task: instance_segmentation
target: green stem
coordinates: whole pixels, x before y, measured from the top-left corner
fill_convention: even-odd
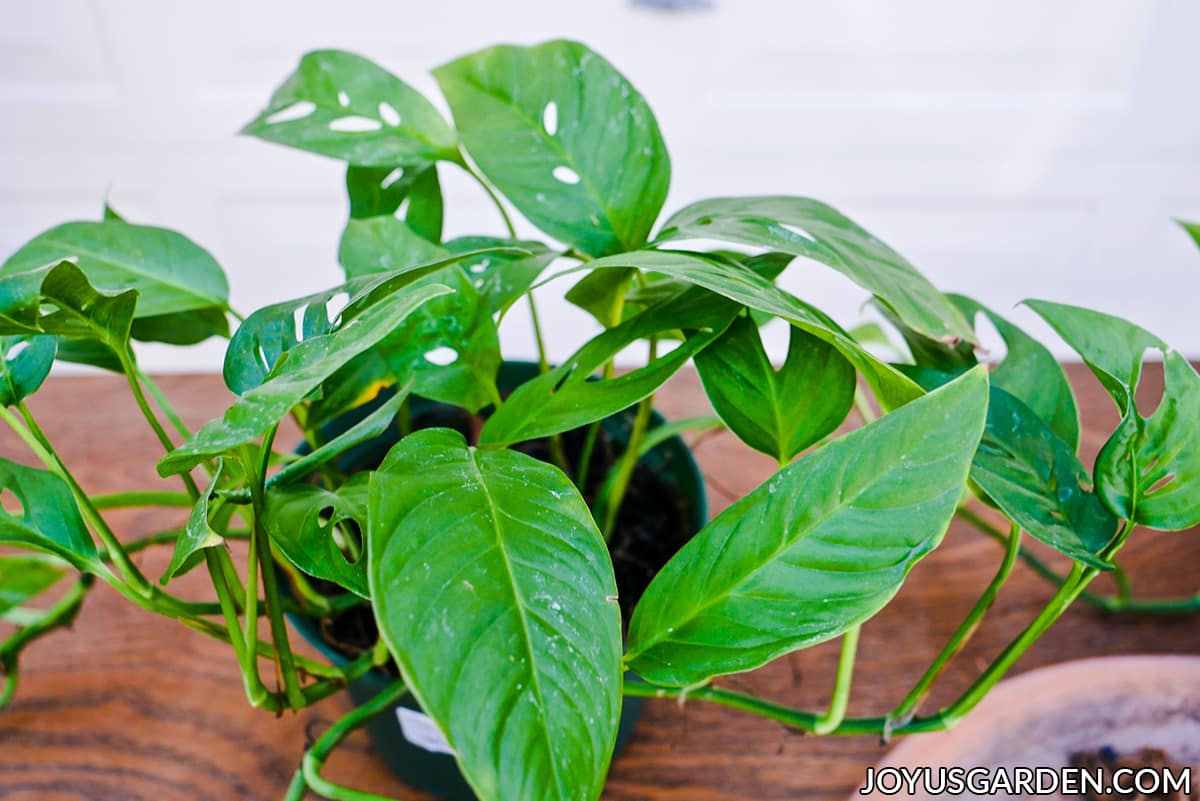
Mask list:
[[[495,191],[484,177],[471,166],[465,162],[459,162],[463,168],[483,189],[499,212],[501,216],[510,239],[516,239],[515,228],[509,215],[503,204]]]
[[[0,694],[0,710],[10,703],[18,684],[20,654],[23,648],[33,641],[59,628],[70,625],[80,610],[87,592],[94,582],[93,576],[85,574],[57,601],[35,620],[19,629],[0,645],[0,668],[5,672],[5,682]]]
[[[991,608],[1001,588],[1013,569],[1020,546],[1021,532],[1018,526],[1013,525],[1007,538],[1004,557],[1001,564],[991,582],[930,666],[905,698],[888,716],[890,722],[885,735],[897,726],[902,726],[912,719],[915,712],[947,665],[962,649],[973,635],[987,611]]]
[[[853,626],[843,637],[833,693],[828,711],[814,721],[813,732],[819,735],[827,734],[835,730],[845,720],[851,688],[853,672],[856,658],[861,626]]]
[[[602,531],[606,541],[611,539],[619,511],[640,455],[642,443],[646,435],[652,417],[654,396],[653,393],[642,399],[638,406],[634,421],[626,447],[615,467],[616,474],[612,484],[612,488],[604,503]],[[650,337],[648,363],[655,361],[657,349],[657,337]]]
[[[136,507],[192,507],[196,501],[185,493],[158,491],[135,491],[104,494],[96,495],[91,497],[93,505],[99,510]]]
[[[331,753],[345,738],[349,733],[382,712],[391,709],[407,692],[404,682],[397,680],[364,705],[356,708],[337,721],[317,739],[304,755],[301,768],[297,772],[289,788],[285,801],[298,801],[304,797],[304,789],[309,788],[332,801],[393,801],[385,797],[337,785],[321,776],[320,771]]]
[[[185,441],[191,437],[192,433],[183,421],[167,397],[147,373],[142,372],[139,367],[137,371],[138,380],[144,384],[151,395],[168,420],[176,429]]]

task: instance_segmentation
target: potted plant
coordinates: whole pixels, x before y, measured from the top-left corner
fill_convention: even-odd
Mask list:
[[[176,232],[126,222],[110,209],[101,222],[66,223],[36,237],[0,267],[0,414],[43,466],[1,460],[0,541],[29,552],[1,557],[2,614],[23,627],[0,648],[10,697],[21,647],[70,620],[96,578],[138,605],[229,643],[251,704],[277,713],[307,707],[368,676],[390,678],[311,745],[286,797],[374,798],[330,783],[319,772],[330,751],[350,730],[411,697],[428,744],[442,743],[479,799],[595,799],[600,793],[628,698],[685,697],[752,711],[817,734],[899,734],[946,728],[962,718],[1116,557],[1135,527],[1181,529],[1200,521],[1199,376],[1182,357],[1144,329],[1102,313],[1043,301],[1029,303],[1076,349],[1112,396],[1123,418],[1090,473],[1076,455],[1079,425],[1071,388],[1048,350],[996,313],[967,297],[943,295],[893,250],[831,207],[801,196],[718,198],[687,205],[657,224],[671,173],[666,149],[647,102],[607,61],[576,42],[555,41],[532,47],[492,47],[435,70],[455,125],[410,86],[363,58],[336,50],[309,53],[245,132],[346,161],[351,216],[339,249],[346,280],[329,290],[236,316],[221,269],[206,251]],[[995,579],[909,695],[880,717],[846,717],[858,631],[897,591],[912,566],[938,544],[955,514],[974,519],[1005,546]],[[119,370],[165,450],[157,469],[182,489],[89,497],[23,402],[40,387],[55,358]],[[976,627],[1030,536],[1071,557],[1074,566],[1045,608],[954,704],[917,715],[930,686]],[[132,340],[189,344],[230,333],[223,378],[237,397],[223,416],[191,432],[135,359]],[[693,534],[685,504],[701,509],[678,432],[719,424],[781,465],[774,476]],[[496,322],[519,302],[537,319],[532,289],[553,283],[602,329],[562,364],[503,368]],[[892,364],[813,305],[774,283],[797,257],[831,267],[863,286],[904,337],[911,357]],[[843,642],[830,709],[802,711],[714,685],[714,680],[835,637]],[[681,472],[674,492],[652,491],[631,517],[675,518],[677,527],[647,532],[665,550],[639,598],[622,597],[609,547],[641,477],[665,483],[667,450]],[[497,204],[506,233],[442,241],[439,169],[464,169]],[[320,632],[351,610],[371,624],[357,654],[328,664],[295,653],[287,615]],[[654,392],[691,361],[719,418],[663,423],[652,415]],[[122,542],[103,512],[126,504],[190,507],[185,527]],[[1161,351],[1168,384],[1157,410],[1145,415],[1133,401],[1145,350]],[[1007,342],[1007,358],[992,369],[977,363],[975,319],[988,317]],[[767,359],[758,326],[772,318],[791,327],[787,359],[778,369]],[[172,594],[169,580],[190,569],[207,570],[214,595],[197,603]],[[163,542],[175,550],[161,579],[144,576],[129,554]],[[26,604],[69,572],[75,585],[47,609]],[[291,416],[305,434],[306,448],[276,447],[279,423]],[[554,241],[516,238],[509,204]],[[642,366],[617,374],[613,359],[639,342],[648,354]],[[972,494],[1011,522],[998,530],[967,506]],[[839,433],[853,407],[865,425]],[[244,567],[226,546],[246,540]]]

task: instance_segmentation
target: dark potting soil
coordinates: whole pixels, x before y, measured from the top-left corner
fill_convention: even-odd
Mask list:
[[[633,473],[609,543],[624,625],[628,623],[632,610],[655,575],[692,535],[693,500],[683,495],[643,462],[639,462]],[[365,603],[320,621],[321,636],[337,651],[351,659],[373,646],[377,639],[377,629],[370,607]],[[618,439],[601,428],[594,447],[588,479],[583,494],[590,505],[610,470],[623,451]],[[460,409],[440,405],[424,414],[413,416],[412,429],[440,426],[458,429],[472,443],[476,441],[483,420]],[[587,429],[577,429],[559,435],[567,462],[575,472],[587,437]],[[542,439],[516,444],[513,448],[546,462],[553,462],[549,441]],[[620,440],[626,440],[634,416],[630,411],[619,418]],[[335,594],[342,591],[335,585],[318,581],[313,584],[323,592]],[[387,672],[394,672],[394,666],[388,664]],[[375,465],[362,465],[366,470]]]

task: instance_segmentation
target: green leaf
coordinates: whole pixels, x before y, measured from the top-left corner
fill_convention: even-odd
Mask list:
[[[508,240],[477,236],[468,236],[445,242],[445,248],[453,254],[499,247],[514,247],[529,251],[524,255],[514,254],[482,253],[462,260],[461,265],[467,272],[490,312],[503,314],[532,287],[539,276],[559,254],[550,250],[540,242],[520,240]]]
[[[118,294],[106,294],[97,290],[78,266],[71,262],[61,262],[46,273],[40,289],[43,306],[49,305],[51,310],[38,318],[38,326],[42,331],[68,338],[92,340],[119,354],[127,348],[138,296],[137,290],[130,289]]]
[[[853,404],[856,381],[855,369],[832,345],[796,327],[791,328],[788,354],[785,363],[777,371],[769,360],[754,322],[747,317],[738,317],[718,339],[695,356],[695,363],[707,396],[729,429],[749,446],[775,458],[782,464],[835,430],[845,418]]]
[[[7,554],[0,556],[0,616],[30,601],[52,586],[65,575],[64,571],[43,558]]]
[[[1200,377],[1184,357],[1169,349],[1164,355],[1165,389],[1159,405],[1149,418],[1142,418],[1136,410],[1125,416],[1114,434],[1101,450],[1096,463],[1097,488],[1108,507],[1123,518],[1148,527],[1163,530],[1183,530],[1200,523]]]
[[[988,389],[986,372],[979,367],[955,381],[799,459],[724,512],[698,533],[657,575],[636,608],[630,626],[627,665],[647,680],[662,685],[691,686],[723,674],[751,670],[781,655],[834,637],[868,620],[894,596],[912,566],[939,543],[956,509],[984,423]]]
[[[985,432],[970,475],[1008,517],[1037,539],[1080,563],[1110,571],[1113,565],[1099,555],[1115,534],[1119,522],[1105,507],[1093,490],[1091,478],[1075,454],[1075,448],[1050,428],[1036,412],[1019,399],[993,383]]]
[[[77,569],[85,572],[98,573],[104,570],[91,536],[80,515],[70,488],[61,478],[47,471],[28,467],[0,458],[0,491],[3,495],[0,513],[0,543],[52,553],[64,559]]]
[[[1190,222],[1182,220],[1175,220],[1191,237],[1196,244],[1200,247],[1200,223]]]
[[[554,467],[515,451],[485,451],[468,448],[460,433],[433,428],[407,436],[391,452],[371,481],[368,537],[370,586],[376,620],[409,688],[455,749],[462,772],[481,800],[590,801],[599,796],[614,744],[621,701],[621,628],[613,571],[606,547],[584,501],[570,480]],[[454,509],[453,525],[447,525],[447,509]]]
[[[0,337],[0,405],[11,406],[36,392],[49,373],[57,352],[57,339],[52,336],[33,336],[19,335]]]
[[[490,181],[533,223],[555,238],[595,256],[641,247],[662,206],[670,179],[670,161],[654,116],[644,99],[612,65],[578,42],[554,41],[531,47],[497,46],[456,60],[434,71],[471,156]]]
[[[447,251],[416,233],[406,223],[391,216],[383,216],[366,219],[350,219],[343,234],[339,249],[339,261],[344,268],[348,279],[387,272],[444,259],[449,255]]]
[[[223,545],[225,541],[223,536],[210,526],[210,513],[211,501],[218,486],[224,466],[224,460],[218,460],[216,469],[207,490],[203,493],[194,506],[183,533],[176,541],[175,548],[169,565],[160,578],[160,583],[165,586],[170,580],[183,573],[192,566],[201,552],[206,549]]]
[[[241,131],[260,139],[336,158],[356,165],[386,167],[440,160],[459,161],[455,134],[433,105],[419,92],[369,60],[345,51],[325,50],[306,53],[298,67],[273,94],[266,109]]]
[[[198,343],[214,336],[228,338],[230,331],[227,313],[224,308],[215,306],[159,316],[135,318],[131,327],[131,338],[139,341],[150,342],[160,342],[176,345],[189,345]]]
[[[631,267],[624,270],[596,270],[588,273],[581,279],[566,293],[565,297],[569,302],[592,315],[604,328],[611,328],[620,322],[627,292],[637,271]]]
[[[366,558],[350,561],[338,545],[338,527],[352,522],[359,532],[366,532],[368,519],[367,506],[369,473],[357,473],[334,492],[323,487],[304,484],[270,488],[267,493],[265,523],[269,536],[288,560],[299,569],[310,576],[332,582],[364,598],[369,598]]]
[[[164,477],[190,469],[205,459],[225,454],[262,436],[335,371],[355,356],[377,344],[417,308],[431,299],[449,292],[447,287],[429,285],[396,295],[367,308],[354,318],[343,315],[337,329],[304,340],[287,351],[274,366],[264,382],[246,392],[227,410],[222,418],[210,421],[188,440],[158,462],[158,473]]]
[[[953,304],[899,254],[832,207],[805,197],[761,196],[736,198],[714,198],[689,205],[666,221],[657,241],[688,239],[717,239],[735,244],[760,247],[813,259],[835,269],[885,301],[907,325],[926,336],[949,343],[975,340],[972,330]]]
[[[695,254],[671,251],[643,250],[595,260],[587,264],[592,269],[637,267],[665,274],[708,290],[752,309],[781,318],[834,346],[857,368],[886,409],[896,408],[920,396],[920,388],[896,369],[869,353],[851,338],[839,325],[826,315],[774,285],[770,280],[743,266]]]
[[[102,222],[73,222],[57,226],[37,236],[9,258],[0,269],[0,277],[32,272],[46,265],[63,260],[76,261],[92,286],[103,293],[121,293],[134,289],[139,294],[135,317],[143,318],[228,305],[228,286],[221,267],[206,250],[175,231],[109,220]]]
[[[1005,342],[1007,350],[1004,360],[992,370],[990,379],[993,387],[997,387],[1021,400],[1074,452],[1079,443],[1079,415],[1072,390],[1062,366],[1048,349],[1011,322],[971,298],[959,295],[949,295],[951,299],[971,321],[979,314],[987,315]]]
[[[348,166],[346,182],[350,205],[350,218],[360,219],[397,214],[415,233],[434,243],[440,242],[443,225],[443,201],[436,163],[407,166],[381,167]]]

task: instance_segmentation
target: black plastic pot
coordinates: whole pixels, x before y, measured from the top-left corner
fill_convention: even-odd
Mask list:
[[[366,726],[376,749],[395,774],[411,786],[453,801],[477,801],[438,730],[410,696],[404,697],[394,710],[377,715]],[[686,504],[688,538],[704,525],[707,515],[703,479],[689,449],[679,437],[671,437],[646,454],[640,462]],[[415,397],[409,405],[414,427],[446,426],[459,427],[468,419],[462,409]],[[342,470],[367,469],[378,464],[399,436],[394,429],[383,436],[352,449],[339,460]],[[344,665],[350,660],[329,644],[322,635],[317,621],[301,615],[289,615],[292,625],[333,664]],[[383,671],[373,670],[347,688],[355,704],[359,706],[380,693],[392,680]],[[537,375],[537,365],[524,362],[506,362],[501,368],[497,381],[502,393]],[[616,754],[620,752],[631,736],[644,699],[628,698],[624,701],[616,742]],[[384,402],[390,394],[386,392],[372,402],[328,424],[325,434],[330,438],[352,426]],[[605,420],[602,425],[607,436],[620,446],[627,442],[634,414],[629,409]],[[665,420],[655,412],[651,426],[661,425]]]

